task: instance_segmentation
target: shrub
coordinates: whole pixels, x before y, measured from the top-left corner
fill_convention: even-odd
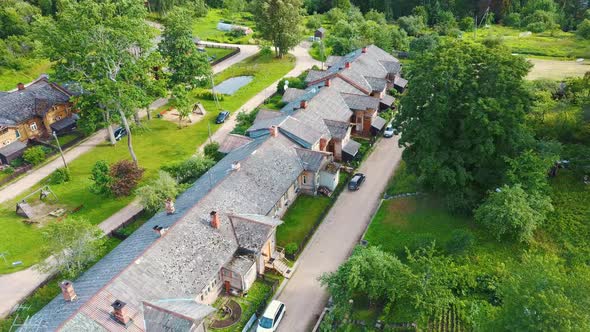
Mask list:
[[[209,100],[215,100],[212,91],[204,91],[206,92],[202,92],[196,96],[200,99]],[[224,95],[222,94],[217,93],[217,98],[219,101],[223,101],[224,99]]]
[[[13,167],[11,166],[7,166],[9,167],[4,168],[2,171],[3,174],[7,174],[9,175],[14,173],[15,171]]]
[[[40,146],[33,146],[35,147],[28,148],[23,154],[23,159],[28,163],[33,165],[37,165],[41,163],[45,160],[46,156],[45,150]]]
[[[309,29],[313,29],[314,30],[320,28],[322,23],[321,17],[318,15],[311,15],[306,23],[306,27]]]
[[[584,19],[577,27],[577,35],[585,39],[590,39],[590,20],[588,19]]]
[[[551,30],[556,28],[557,26],[555,22],[554,15],[553,13],[547,12],[542,10],[538,10],[533,13],[529,15],[524,18],[524,23],[529,31],[539,33],[547,30]]]
[[[449,253],[454,254],[459,254],[464,252],[470,249],[475,243],[475,238],[471,231],[460,229],[456,229],[451,234],[451,238],[446,244],[446,248]]]
[[[415,38],[410,42],[410,53],[411,57],[415,57],[427,52],[434,50],[438,46],[439,42],[439,37],[434,34],[430,34],[419,37]]]
[[[435,27],[440,35],[451,35],[456,34],[456,30],[458,25],[456,20],[452,12],[448,11],[443,11],[439,13],[438,21]]]
[[[164,205],[165,200],[169,198],[175,198],[179,192],[179,186],[175,179],[168,173],[164,171],[159,171],[159,177],[147,185],[141,187],[137,190],[137,194],[140,198],[142,204],[147,211],[154,213],[160,210]]]
[[[460,30],[467,32],[472,31],[474,30],[475,22],[473,18],[471,17],[463,17],[459,22],[459,26]]]
[[[103,160],[98,160],[94,165],[92,169],[90,179],[94,182],[90,187],[90,191],[96,194],[105,195],[110,193],[110,185],[112,181],[112,178],[109,173],[109,166],[107,162]]]
[[[209,158],[202,156],[194,156],[182,162],[177,162],[167,165],[163,166],[161,169],[169,173],[178,183],[183,184],[191,183],[195,181],[202,175],[210,168],[215,164],[215,161]]]
[[[285,253],[288,255],[295,255],[299,249],[297,243],[291,242],[292,243],[288,243],[285,247]]]
[[[219,152],[219,148],[220,146],[218,142],[213,141],[205,145],[204,149],[204,153],[205,157],[209,158],[215,161],[218,161],[223,158],[223,154]]]
[[[128,160],[122,160],[110,166],[109,176],[110,175],[112,179],[110,186],[110,191],[117,197],[130,195],[132,191],[137,185],[143,174],[144,170],[140,168],[134,163]]]
[[[25,162],[23,158],[22,157],[18,157],[10,162],[10,166],[14,168],[18,168],[22,166]]]
[[[259,54],[263,57],[271,57],[273,54],[273,52],[271,48],[268,44],[263,44],[260,49],[260,53]]]
[[[248,128],[251,127],[259,111],[259,109],[258,108],[253,111],[249,113],[242,111],[239,112],[236,117],[236,125],[232,131],[233,134],[245,135]]]
[[[506,26],[515,27],[520,27],[521,25],[521,17],[520,13],[518,13],[514,12],[516,13],[511,13],[505,16],[503,20],[503,22]]]
[[[284,94],[285,90],[285,82],[287,81],[289,82],[288,87],[291,88],[305,89],[306,88],[305,77],[307,74],[305,74],[305,76],[302,75],[298,77],[286,77],[280,80],[277,87],[277,93],[282,94],[280,95]]]
[[[66,182],[70,182],[71,176],[69,169],[65,168],[57,168],[52,174],[50,178],[50,183],[53,184],[61,184]]]

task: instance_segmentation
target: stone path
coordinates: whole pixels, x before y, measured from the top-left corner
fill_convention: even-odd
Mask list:
[[[337,270],[338,266],[347,260],[352,250],[358,243],[379,203],[388,182],[401,159],[402,150],[397,145],[398,141],[397,136],[392,139],[381,139],[368,159],[364,162],[359,171],[367,176],[365,182],[357,192],[344,191],[340,196],[304,250],[297,262],[298,266],[294,273],[278,296],[278,300],[286,303],[286,314],[278,329],[279,332],[291,332],[310,331],[317,320],[328,300],[328,295],[325,289],[321,287],[318,279],[322,274]]]

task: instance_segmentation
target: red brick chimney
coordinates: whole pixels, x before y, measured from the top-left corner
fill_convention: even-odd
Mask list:
[[[23,83],[19,83],[17,84],[17,88],[20,92],[21,91],[25,89],[25,85]]]
[[[126,325],[130,322],[130,318],[127,312],[126,307],[126,303],[122,301],[118,300],[116,300],[110,305],[112,306],[114,310],[113,309],[112,315],[115,320],[121,324]]]
[[[212,211],[210,214],[210,219],[211,217],[210,224],[212,228],[219,229],[220,227],[220,222],[218,213],[216,211]]]
[[[72,282],[67,280],[65,280],[60,283],[60,286],[64,300],[68,302],[70,302],[74,301],[77,297]]]
[[[365,47],[362,48],[362,53],[367,53],[368,49],[369,48],[365,46]]]
[[[320,138],[319,147],[320,151],[325,151],[328,141],[326,138]]]
[[[332,86],[331,85],[331,79],[327,79],[325,82],[325,86],[328,87]]]
[[[346,70],[347,69],[351,68],[351,62],[346,62],[345,65]]]
[[[270,136],[273,137],[277,137],[278,135],[278,127],[276,126],[272,126],[269,128]]]
[[[307,108],[308,104],[308,101],[306,100],[301,100],[300,104],[300,108],[304,108],[303,109]]]

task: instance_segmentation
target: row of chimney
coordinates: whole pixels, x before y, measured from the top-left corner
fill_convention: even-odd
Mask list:
[[[131,319],[127,311],[125,302],[119,300],[115,300],[110,306],[114,309],[111,313],[111,317],[116,321],[121,324],[125,326],[130,323]],[[76,301],[77,295],[74,289],[73,283],[69,280],[65,280],[60,283],[60,286],[64,300],[68,302]]]

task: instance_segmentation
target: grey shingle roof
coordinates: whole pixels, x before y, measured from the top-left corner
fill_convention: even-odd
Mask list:
[[[318,131],[312,127],[291,116],[288,116],[286,120],[279,127],[282,132],[289,137],[297,141],[301,145],[307,148],[311,148],[314,144],[318,142],[323,135],[323,133]]]
[[[378,116],[375,116],[372,121],[371,126],[379,130],[381,130],[385,125],[387,121],[384,119]]]
[[[348,132],[348,129],[350,126],[349,122],[336,121],[332,120],[326,120],[328,119],[324,120],[324,121],[329,130],[332,137],[334,138],[341,139],[345,138]]]
[[[274,110],[262,109],[260,110],[259,110],[255,118],[255,122],[269,119],[279,117],[282,115],[280,112]]]
[[[233,257],[231,261],[223,267],[229,270],[236,272],[243,276],[250,270],[255,263],[254,259],[253,259],[252,255],[242,255]]]
[[[380,102],[385,105],[388,106],[390,106],[394,104],[395,100],[396,99],[392,96],[386,94],[381,100]]]
[[[222,153],[228,153],[249,143],[253,141],[253,139],[246,136],[235,134],[229,134],[220,145],[218,151]]]
[[[317,172],[322,168],[323,164],[326,159],[326,154],[319,151],[314,151],[306,149],[296,148],[297,152],[303,164],[303,168],[307,171]]]
[[[48,78],[42,77],[27,86],[24,90],[17,90],[4,95],[0,97],[0,124],[5,125],[14,125],[36,116],[41,116],[54,105],[68,102],[71,95],[64,89],[53,83],[49,83]]]
[[[329,135],[329,130],[323,120],[327,119],[336,121],[349,122],[352,115],[352,112],[340,94],[334,89],[327,87],[323,87],[319,89],[319,91],[308,103],[307,107],[299,110],[292,114],[293,117],[299,120],[306,125],[325,135]]]
[[[398,76],[396,76],[394,80],[394,85],[404,88],[405,88],[408,82],[407,80]]]
[[[343,146],[342,151],[354,157],[358,152],[361,145],[361,144],[351,139],[352,140],[349,140],[347,144]]]
[[[354,94],[342,93],[341,95],[351,110],[365,111],[371,109],[376,111],[379,107],[380,99],[369,96]]]
[[[273,218],[259,215],[249,214],[243,214],[239,215],[229,215],[229,219],[233,227],[239,248],[244,249],[253,253],[259,253],[261,249],[268,239],[273,229],[282,223],[281,221]]]
[[[341,56],[339,56],[329,55],[325,62],[328,67],[333,65],[341,61],[343,57]]]
[[[191,299],[161,299],[152,301],[143,301],[144,317],[147,331],[189,331],[192,325],[200,322],[209,315],[217,310],[210,306],[198,303]]]
[[[306,91],[301,89],[293,88],[288,88],[284,93],[282,97],[282,101],[286,103],[292,102],[304,94],[305,94]]]
[[[365,78],[371,87],[373,92],[379,92],[385,90],[385,89],[387,85],[387,80],[383,78],[371,77],[366,77],[365,75]]]
[[[15,153],[24,150],[28,146],[24,143],[18,140],[15,141],[7,145],[0,148],[0,154],[4,156],[10,156]]]

